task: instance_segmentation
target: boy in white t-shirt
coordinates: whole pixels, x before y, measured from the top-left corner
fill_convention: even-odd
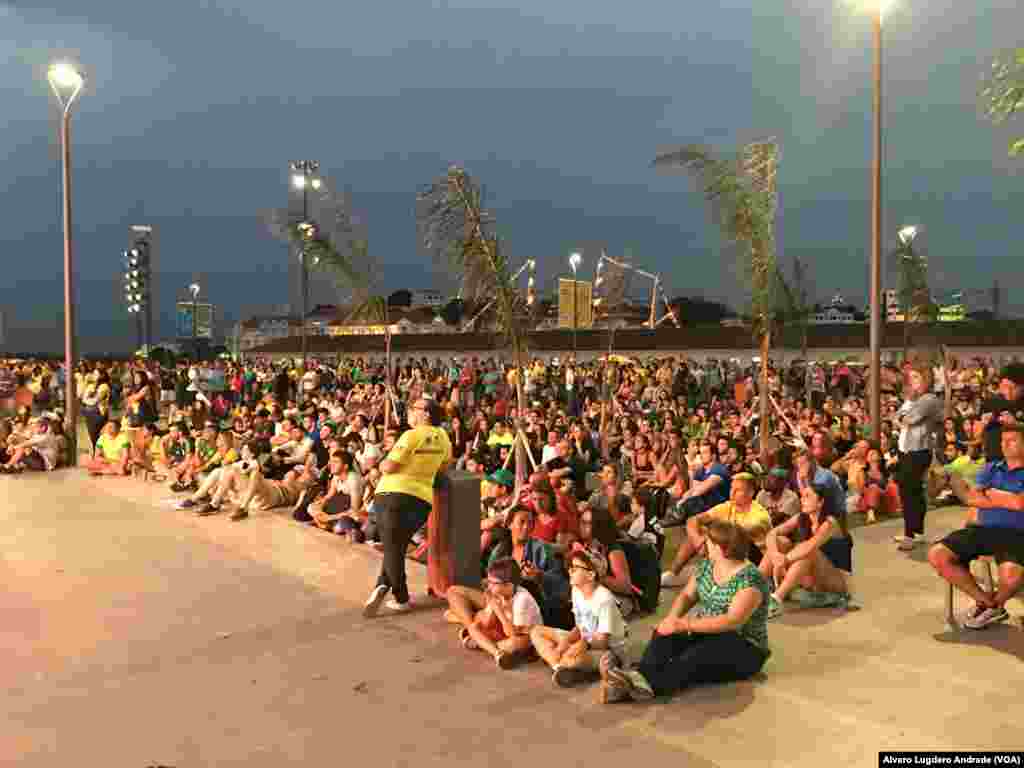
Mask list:
[[[472,588],[457,586],[450,587],[446,595],[450,606],[445,616],[448,621],[462,625],[459,634],[461,646],[468,650],[482,650],[492,655],[499,669],[511,669],[524,659],[531,648],[530,633],[533,628],[542,624],[542,614],[536,599],[522,584],[522,573],[518,563],[510,557],[497,559],[487,569],[487,593]]]
[[[572,589],[572,607],[576,626],[571,632],[544,626],[536,627],[531,633],[531,640],[536,651],[553,670],[553,682],[560,687],[568,687],[581,682],[598,679],[601,659],[609,651],[620,661],[624,659],[627,629],[615,596],[600,582],[608,571],[607,560],[597,552],[578,550],[571,555],[569,572]]]

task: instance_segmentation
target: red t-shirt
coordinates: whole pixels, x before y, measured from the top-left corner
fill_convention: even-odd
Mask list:
[[[556,514],[544,520],[537,513],[535,506],[528,500],[521,501],[523,506],[528,506],[533,512],[535,516],[532,537],[552,544],[557,543],[557,535],[562,534],[579,534],[578,516],[574,499],[569,495],[556,492]]]

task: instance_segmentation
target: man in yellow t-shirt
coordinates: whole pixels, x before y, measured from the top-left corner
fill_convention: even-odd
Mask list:
[[[376,585],[364,607],[363,616],[369,618],[376,615],[389,591],[393,591],[393,597],[386,605],[393,612],[408,611],[411,607],[406,580],[405,565],[406,551],[413,535],[426,523],[432,507],[434,482],[437,474],[446,468],[452,457],[452,449],[447,433],[440,426],[444,414],[438,402],[419,398],[407,414],[411,429],[403,434],[380,465],[382,474],[372,503],[377,519],[384,551],[382,569]]]
[[[701,523],[716,519],[732,522],[747,533],[752,543],[751,557],[759,561],[766,537],[771,528],[771,519],[769,511],[754,499],[757,492],[757,480],[752,474],[743,472],[732,477],[730,499],[713,507],[707,511],[692,517],[686,522],[686,535],[669,570],[662,575],[662,586],[683,586],[682,572],[687,563],[704,548],[704,537],[700,530]]]

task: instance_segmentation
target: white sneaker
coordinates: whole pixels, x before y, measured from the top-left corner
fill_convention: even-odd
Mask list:
[[[979,605],[963,622],[964,626],[971,629],[980,630],[992,624],[1008,620],[1009,615],[1004,607],[993,607],[983,608]]]
[[[372,618],[376,616],[389,591],[389,587],[382,585],[378,585],[372,592],[364,605],[363,614],[363,618]]]
[[[680,587],[685,585],[685,577],[683,573],[677,574],[670,570],[666,570],[661,577],[661,587]]]
[[[412,604],[410,600],[404,603],[400,603],[392,597],[384,603],[384,607],[395,613],[403,613],[412,610]]]

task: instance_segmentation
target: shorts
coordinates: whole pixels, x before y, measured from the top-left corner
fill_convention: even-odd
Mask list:
[[[820,551],[832,565],[838,569],[852,574],[852,557],[853,539],[848,536],[843,538],[832,538],[820,547]]]
[[[940,543],[952,552],[961,564],[966,565],[981,556],[993,556],[998,565],[1008,562],[1024,567],[1024,529],[1020,529],[978,526],[969,526],[953,532],[943,539]]]

